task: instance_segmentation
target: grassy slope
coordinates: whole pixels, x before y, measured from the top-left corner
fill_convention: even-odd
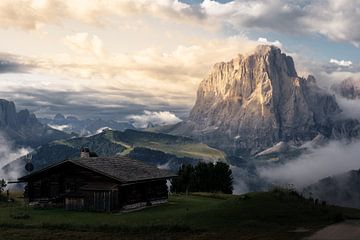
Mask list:
[[[146,132],[142,132],[133,130],[128,130],[123,132],[108,132],[109,137],[114,139],[115,142],[120,142],[123,146],[127,145],[129,149],[129,147],[143,147],[161,151],[167,153],[175,155],[178,157],[189,157],[197,159],[212,160],[221,160],[225,161],[225,153],[219,150],[209,147],[208,145],[196,142],[188,138],[159,133]]]
[[[72,237],[78,239],[119,239],[145,239],[280,239],[299,239],[324,226],[330,224],[349,211],[354,215],[359,216],[360,211],[335,207],[322,207],[311,204],[290,194],[268,193],[251,193],[248,199],[243,199],[239,196],[223,195],[172,196],[168,204],[135,212],[107,214],[105,213],[69,212],[62,210],[43,210],[25,209],[18,204],[10,205],[0,205],[0,239],[43,239],[63,239]],[[30,219],[13,219],[10,215],[18,215],[24,213],[30,215]],[[297,233],[292,231],[301,227],[311,230],[305,233]],[[30,232],[32,238],[27,237]]]

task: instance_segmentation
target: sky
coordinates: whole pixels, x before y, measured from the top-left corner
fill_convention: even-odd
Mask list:
[[[360,78],[360,0],[235,0],[231,1],[189,0],[0,0],[0,97],[16,102],[18,109],[27,108],[40,117],[50,117],[59,112],[66,115],[72,115],[82,118],[100,118],[118,120],[125,120],[132,116],[155,113],[166,113],[185,119],[194,102],[198,85],[216,62],[228,61],[238,54],[251,52],[257,44],[274,44],[293,57],[300,75],[313,74],[324,87],[348,77]]]

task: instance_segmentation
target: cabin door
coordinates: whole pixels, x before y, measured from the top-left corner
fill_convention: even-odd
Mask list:
[[[112,195],[111,191],[95,191],[97,192],[93,192],[93,210],[98,211],[111,211],[112,201]]]

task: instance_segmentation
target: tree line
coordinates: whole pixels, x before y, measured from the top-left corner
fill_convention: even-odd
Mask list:
[[[221,162],[213,163],[208,163],[200,162],[194,166],[190,164],[184,164],[179,168],[178,173],[178,177],[172,180],[171,191],[177,193],[184,193],[188,194],[190,192],[223,192],[221,193],[231,194],[233,190],[233,181],[232,172],[229,166],[225,163]]]

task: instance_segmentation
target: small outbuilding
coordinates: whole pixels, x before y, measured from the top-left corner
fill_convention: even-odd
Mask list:
[[[138,208],[166,202],[168,198],[168,193],[167,180],[176,176],[168,171],[159,169],[143,162],[126,157],[92,157],[83,153],[79,159],[67,160],[49,166],[20,178],[19,181],[27,183],[25,193],[25,197],[31,204],[40,204],[54,206],[69,209],[97,211],[114,211]]]

